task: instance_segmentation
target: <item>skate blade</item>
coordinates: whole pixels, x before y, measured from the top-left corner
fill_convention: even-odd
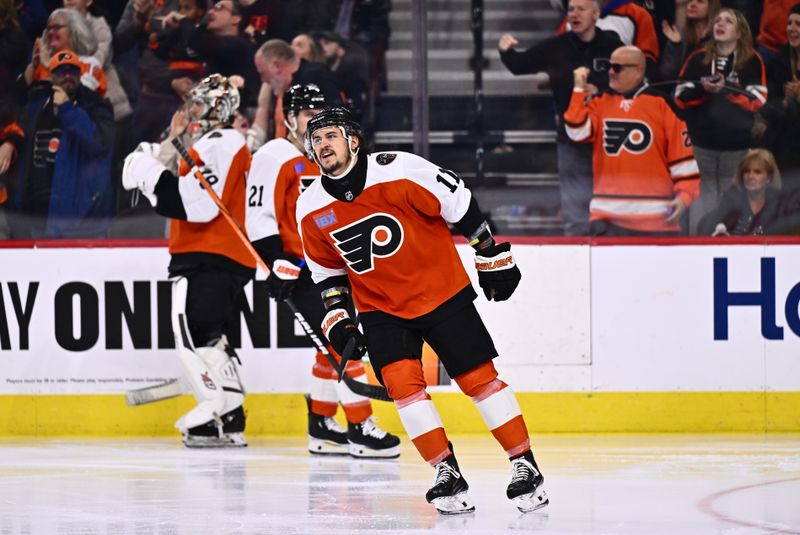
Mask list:
[[[343,444],[328,440],[319,439],[309,436],[308,451],[313,454],[320,455],[348,455],[349,451],[348,444]]]
[[[454,496],[441,497],[433,499],[431,502],[439,513],[445,515],[454,515],[475,512],[475,507],[468,495],[466,491],[457,494]]]
[[[357,444],[351,442],[349,445],[349,454],[354,457],[358,458],[373,459],[393,459],[399,457],[400,453],[399,446],[378,450],[368,448],[368,447]]]
[[[533,512],[544,507],[549,504],[549,499],[543,488],[538,488],[532,493],[526,494],[518,496],[512,499],[516,507],[523,513]]]
[[[242,433],[228,433],[221,437],[189,435],[183,435],[183,441],[184,445],[189,448],[221,448],[246,447],[247,443]]]

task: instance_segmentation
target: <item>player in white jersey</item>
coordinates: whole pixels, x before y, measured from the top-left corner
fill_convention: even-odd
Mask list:
[[[306,143],[324,173],[298,199],[297,216],[307,263],[322,295],[326,313],[322,328],[336,351],[359,358],[368,350],[376,374],[396,404],[401,421],[422,458],[436,468],[436,480],[425,498],[444,514],[466,513],[475,510],[467,494],[468,486],[461,472],[439,415],[427,391],[420,359],[424,340],[434,349],[447,371],[464,393],[471,397],[483,419],[511,461],[512,479],[506,494],[523,513],[539,509],[549,502],[542,486],[544,479],[535,462],[526,425],[511,387],[499,379],[491,359],[497,356],[495,346],[472,301],[477,297],[455,248],[448,222],[466,236],[475,250],[479,282],[487,299],[501,301],[510,297],[521,279],[508,243],[496,243],[475,199],[457,175],[413,154],[397,152],[366,155],[361,129],[345,108],[329,108],[315,115],[307,124]],[[364,334],[355,325],[348,310],[351,295],[360,314]]]
[[[155,145],[144,143],[125,159],[122,181],[126,190],[138,189],[148,198],[158,214],[171,218],[169,249],[171,256],[169,272],[173,284],[172,299],[172,324],[179,358],[198,405],[175,422],[187,447],[215,447],[244,446],[245,414],[243,408],[244,392],[232,356],[236,357],[227,340],[226,332],[242,288],[254,275],[255,263],[245,246],[219,212],[219,208],[186,163],[182,161],[177,176],[154,157]],[[243,135],[230,126],[239,103],[238,90],[224,77],[216,74],[203,79],[191,90],[188,106],[192,129],[200,134],[189,153],[213,189],[236,219],[242,221],[245,214],[245,183],[250,157]]]
[[[280,302],[291,296],[293,303],[323,341],[324,337],[318,327],[325,313],[305,262],[295,216],[297,200],[304,189],[320,176],[319,167],[305,156],[303,140],[307,123],[325,104],[325,97],[315,84],[293,85],[283,96],[283,112],[288,137],[270,140],[254,154],[248,179],[247,200],[247,231],[253,245],[272,270],[268,280],[270,296]],[[393,458],[399,455],[399,439],[376,426],[372,419],[372,407],[369,399],[355,393],[343,382],[338,382],[338,373],[322,352],[317,351],[312,371],[312,384],[307,398],[309,407],[308,424],[309,452],[317,454],[348,454],[358,457]],[[350,361],[345,372],[354,379],[365,381],[366,372],[361,361]],[[338,404],[342,405],[348,425],[345,431],[334,418]]]

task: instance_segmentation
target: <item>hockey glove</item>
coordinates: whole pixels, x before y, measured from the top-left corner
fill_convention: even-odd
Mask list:
[[[335,351],[341,355],[342,359],[341,365],[339,371],[339,378],[340,380],[349,360],[359,360],[366,354],[367,350],[366,338],[356,326],[351,319],[346,309],[342,308],[334,308],[327,313],[323,320],[322,325],[323,334],[330,342]]]
[[[510,248],[510,243],[504,242],[489,246],[476,253],[475,260],[476,269],[478,273],[479,284],[483,290],[487,300],[503,301],[508,299],[513,293],[519,283],[521,276],[519,269],[515,264]]]
[[[300,275],[305,262],[289,255],[281,254],[275,258],[271,267],[271,271],[267,279],[267,283],[269,296],[280,302],[288,298],[292,292]]]
[[[155,208],[157,204],[157,197],[154,192],[156,186],[162,174],[166,169],[163,164],[150,155],[151,153],[137,150],[125,157],[122,174],[122,184],[125,190],[139,189]]]

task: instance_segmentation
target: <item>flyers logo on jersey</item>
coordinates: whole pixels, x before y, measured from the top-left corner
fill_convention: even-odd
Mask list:
[[[650,146],[652,142],[653,136],[651,129],[645,122],[632,120],[603,120],[603,136],[605,153],[610,156],[617,156],[624,149],[629,152],[635,154],[639,154],[645,152]]]
[[[374,257],[383,258],[390,257],[398,251],[403,241],[403,229],[399,221],[393,216],[383,213],[373,214],[331,233],[335,245],[340,251],[342,256],[347,262],[350,269],[359,274],[366,273],[374,269]]]

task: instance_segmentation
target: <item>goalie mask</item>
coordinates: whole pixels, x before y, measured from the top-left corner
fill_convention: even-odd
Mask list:
[[[240,103],[240,96],[237,88],[230,82],[228,78],[218,74],[212,74],[198,82],[190,91],[188,101],[191,120],[197,127],[199,136],[219,126],[227,126],[231,124]]]
[[[322,110],[325,106],[325,97],[317,85],[313,84],[295,84],[283,96],[283,105],[284,123],[292,135],[301,145],[305,142],[297,136],[298,123],[297,118],[300,111],[309,109],[314,110]]]
[[[360,124],[353,119],[351,113],[347,108],[339,106],[327,108],[315,115],[308,123],[304,144],[307,155],[314,162],[315,158],[312,142],[312,137],[317,130],[332,126],[339,127],[343,135],[348,142],[348,148],[350,148],[351,162],[351,166],[354,165],[356,155],[359,149],[364,142],[364,135]],[[351,142],[353,135],[359,139],[359,148],[352,150],[351,146]]]

